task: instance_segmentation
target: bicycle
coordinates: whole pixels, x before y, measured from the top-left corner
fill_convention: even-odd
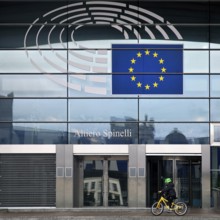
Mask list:
[[[179,216],[181,216],[185,215],[188,209],[188,208],[185,202],[172,202],[171,207],[171,209],[168,204],[168,200],[166,199],[164,195],[160,195],[160,199],[152,205],[151,210],[152,214],[156,216],[157,216],[161,215],[164,210],[164,206],[167,210],[172,211],[174,211],[175,214]]]

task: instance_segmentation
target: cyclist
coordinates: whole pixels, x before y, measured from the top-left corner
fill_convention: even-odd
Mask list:
[[[176,199],[176,192],[174,188],[174,185],[171,178],[165,178],[165,187],[162,189],[161,194],[164,194],[166,199],[168,200],[169,207],[171,208],[173,200]]]

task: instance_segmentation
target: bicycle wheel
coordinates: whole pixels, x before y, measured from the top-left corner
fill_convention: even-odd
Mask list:
[[[151,210],[152,214],[156,216],[160,215],[163,211],[164,209],[164,208],[163,204],[160,203],[159,205],[158,202],[156,202],[152,205]]]
[[[188,209],[187,205],[183,202],[177,202],[174,207],[174,211],[176,215],[181,216],[185,215]]]

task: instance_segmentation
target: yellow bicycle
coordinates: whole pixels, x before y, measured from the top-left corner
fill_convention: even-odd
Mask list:
[[[171,209],[168,204],[168,201],[163,194],[162,196],[160,192],[159,191],[160,195],[160,199],[152,205],[151,210],[152,214],[156,216],[160,215],[164,211],[164,207],[165,208],[170,211],[174,211],[176,215],[181,216],[185,215],[188,209],[187,204],[183,202],[172,202]]]

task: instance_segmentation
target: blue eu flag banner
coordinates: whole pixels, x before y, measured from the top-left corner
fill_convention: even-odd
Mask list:
[[[123,44],[119,45],[114,44],[112,47],[112,94],[183,94],[183,45],[161,45],[139,44]]]

